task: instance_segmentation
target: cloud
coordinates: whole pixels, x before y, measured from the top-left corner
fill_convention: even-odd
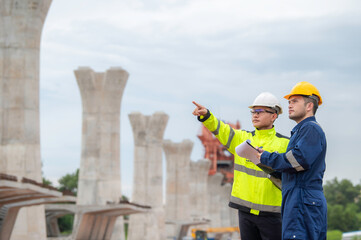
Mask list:
[[[105,71],[112,66],[120,66],[131,73],[122,98],[121,121],[121,137],[122,183],[131,187],[132,179],[133,140],[128,114],[134,111],[149,115],[157,111],[164,111],[170,116],[164,137],[178,142],[189,138],[195,143],[191,157],[194,161],[202,158],[203,148],[196,136],[201,125],[191,114],[193,107],[191,101],[195,100],[208,107],[220,118],[233,122],[240,119],[243,129],[252,130],[248,106],[260,92],[270,91],[280,98],[285,114],[281,115],[276,123],[277,130],[287,136],[295,124],[287,118],[287,101],[281,98],[299,81],[310,81],[318,87],[324,100],[317,116],[328,137],[329,147],[327,177],[346,177],[358,182],[359,176],[344,162],[351,162],[357,166],[359,159],[349,152],[341,151],[346,148],[356,149],[361,143],[359,137],[360,128],[356,121],[360,116],[360,93],[361,35],[361,3],[355,0],[287,1],[267,1],[205,0],[171,1],[155,0],[149,1],[133,0],[77,1],[64,0],[53,2],[43,32],[41,51],[41,133],[45,175],[53,177],[65,175],[78,167],[80,162],[81,100],[73,71],[80,66],[89,66],[96,71]]]

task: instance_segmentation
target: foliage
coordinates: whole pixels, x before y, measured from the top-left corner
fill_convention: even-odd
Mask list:
[[[79,169],[77,169],[75,173],[69,174],[67,174],[59,179],[59,190],[62,191],[66,190],[70,191],[76,195],[77,193],[78,183]]]
[[[62,235],[67,235],[71,233],[72,231],[74,218],[74,214],[68,214],[63,216],[59,218],[58,219],[58,223],[59,229]]]
[[[327,234],[327,240],[341,240],[342,238],[342,232],[338,230],[330,230],[332,231],[328,231]]]
[[[129,201],[128,197],[124,195],[122,195],[121,200],[128,201]]]
[[[43,184],[49,186],[53,186],[52,182],[44,177],[42,179]]]
[[[124,223],[124,229],[125,235],[125,239],[127,239],[128,235],[129,224],[128,223]]]
[[[79,169],[77,169],[74,173],[65,175],[59,179],[59,185],[58,189],[61,191],[70,191],[76,195],[77,193],[78,183]],[[73,226],[74,216],[73,214],[68,214],[58,218],[58,223],[59,229],[62,234],[63,235],[67,235],[71,233],[72,231]]]
[[[333,205],[335,204],[346,205],[349,203],[355,203],[355,199],[356,201],[360,196],[361,185],[359,185],[353,186],[353,185],[349,180],[345,179],[344,179],[339,182],[336,177],[332,180],[327,182],[324,188],[325,195],[328,203]]]
[[[327,201],[328,207],[328,230],[337,230],[345,232],[354,231],[361,229],[361,205],[359,200],[360,196],[361,185],[359,184],[354,186],[350,181],[345,179],[340,181],[336,178],[332,180],[327,182],[324,187],[324,190]]]

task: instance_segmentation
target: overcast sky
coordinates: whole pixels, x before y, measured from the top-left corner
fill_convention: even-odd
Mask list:
[[[288,136],[295,123],[287,118],[287,100],[282,99],[298,81],[310,81],[320,90],[324,103],[319,108],[316,117],[326,133],[328,144],[325,179],[344,178],[360,184],[361,156],[357,153],[361,143],[361,2],[357,0],[273,0],[124,0],[53,0],[43,30],[41,46],[40,92],[41,102],[41,150],[44,176],[56,184],[56,180],[68,173],[72,173],[80,166],[82,109],[80,94],[73,71],[80,66],[88,66],[100,73],[114,66],[122,66],[130,75],[122,98],[121,115],[121,170],[122,192],[130,198],[133,179],[133,137],[128,114],[135,111],[150,115],[157,111],[162,111],[170,115],[164,138],[178,143],[188,138],[194,142],[191,158],[194,162],[203,157],[203,147],[196,136],[201,126],[191,113],[195,107],[190,103],[194,100],[207,107],[218,117],[230,122],[240,121],[243,129],[253,130],[248,107],[260,92],[269,91],[279,97],[285,111],[276,122],[276,131]]]

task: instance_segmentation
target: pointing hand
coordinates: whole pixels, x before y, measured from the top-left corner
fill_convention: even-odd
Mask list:
[[[203,106],[199,104],[194,101],[191,102],[196,106],[196,107],[192,113],[193,115],[198,116],[204,116],[206,115],[208,111],[207,108],[206,108]]]

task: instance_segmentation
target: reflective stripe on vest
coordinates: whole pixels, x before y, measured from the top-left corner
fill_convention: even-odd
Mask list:
[[[278,179],[267,173],[263,171],[256,171],[258,170],[248,168],[242,165],[236,164],[235,163],[234,169],[238,171],[246,173],[249,175],[250,175],[261,178],[267,178],[273,182],[277,188],[281,190],[282,188],[282,183],[281,179]]]
[[[269,178],[269,174],[264,173],[266,172],[260,171],[256,171],[258,170],[248,168],[242,165],[236,164],[235,163],[234,169],[238,171],[243,172],[249,175],[251,175],[257,177],[265,178]]]
[[[229,148],[235,134],[234,129],[232,128],[230,128],[230,131],[228,139],[226,146],[227,150]]]
[[[276,187],[271,182],[270,175],[262,171],[251,168],[246,167],[246,166],[235,163],[234,167],[235,173],[235,179],[240,185],[244,181],[249,181],[254,182],[255,186],[261,186],[265,187],[260,191],[265,191],[268,193],[263,193],[260,197],[264,194],[268,194],[268,201],[264,202],[266,204],[261,204],[260,202],[256,203],[255,199],[255,195],[251,195],[253,191],[249,191],[245,189],[241,193],[240,195],[232,191],[230,201],[236,204],[260,211],[263,211],[276,213],[280,213],[281,209],[281,190],[276,194],[275,189],[271,190],[270,186]],[[270,181],[270,184],[268,186],[264,185],[265,181]],[[269,201],[269,197],[274,200]],[[258,199],[262,201],[264,200]],[[273,195],[273,197],[270,196]]]
[[[222,122],[218,119],[217,118],[218,122],[217,127],[215,131],[213,131],[211,132],[215,135],[218,135],[219,134],[220,126],[220,122]]]
[[[231,196],[230,201],[237,204],[253,209],[256,209],[260,211],[272,212],[276,213],[280,213],[281,211],[281,207],[279,206],[275,206],[267,205],[257,204],[247,201],[243,200],[233,196]]]

